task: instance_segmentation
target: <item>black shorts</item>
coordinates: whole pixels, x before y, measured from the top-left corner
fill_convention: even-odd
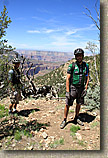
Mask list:
[[[81,105],[84,104],[84,97],[81,97],[81,94],[84,89],[84,87],[76,87],[72,85],[70,89],[70,98],[69,100],[66,96],[66,105],[72,106],[75,99],[76,99],[76,103]]]

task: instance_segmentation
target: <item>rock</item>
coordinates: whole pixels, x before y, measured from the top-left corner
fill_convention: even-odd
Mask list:
[[[82,136],[78,133],[76,133],[76,136],[78,140],[82,140]]]
[[[90,140],[90,144],[93,144],[93,142],[94,141]]]
[[[100,117],[99,115],[95,118],[99,121],[100,121]]]
[[[42,128],[41,127],[40,132],[44,132],[44,129]]]
[[[73,116],[68,117],[71,119],[73,119]]]
[[[90,130],[90,127],[85,127],[85,130]]]
[[[51,110],[53,111],[49,111],[49,113],[54,114],[55,114],[55,111]]]
[[[99,139],[99,136],[97,136],[96,139]]]
[[[92,150],[92,147],[90,146],[88,146],[87,150]]]
[[[42,135],[42,136],[45,140],[48,136],[46,132],[43,132]]]
[[[0,147],[2,147],[2,144],[0,142]]]
[[[36,105],[37,104],[33,102],[32,105]]]
[[[46,100],[52,99],[50,98],[52,97],[50,93],[47,93],[46,98]]]
[[[45,144],[50,144],[51,142],[51,141],[48,137],[45,142],[47,143]]]
[[[97,113],[95,112],[91,113],[95,116],[97,116]]]
[[[33,150],[33,146],[29,146],[31,147],[28,147],[28,150]]]
[[[35,135],[35,131],[31,131],[31,134],[34,136]]]
[[[41,140],[40,143],[43,143],[44,141],[45,140]]]
[[[15,144],[12,144],[12,147],[15,147]]]
[[[50,136],[51,140],[54,141],[55,137],[54,136]]]
[[[35,135],[37,135],[38,131],[35,131]]]
[[[87,143],[87,141],[84,142]]]
[[[48,148],[48,144],[46,142],[45,147],[46,148]]]
[[[82,109],[81,112],[84,113],[85,111],[86,110]]]
[[[51,115],[49,114],[45,114],[49,117]]]
[[[48,137],[45,141],[45,148],[48,148],[50,143],[51,143],[51,139],[49,138]]]

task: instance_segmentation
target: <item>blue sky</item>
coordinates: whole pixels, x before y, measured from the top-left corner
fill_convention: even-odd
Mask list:
[[[10,44],[17,49],[21,49],[46,50],[52,51],[73,52],[76,48],[80,47],[84,49],[85,48],[88,41],[91,41],[97,44],[98,44],[97,39],[98,41],[98,31],[96,27],[93,23],[91,19],[84,14],[82,13],[84,12],[88,13],[84,6],[88,7],[91,11],[92,15],[96,18],[96,14],[95,9],[94,10],[96,0],[0,0],[1,5],[0,6],[0,11],[4,10],[3,9],[3,5],[6,5],[8,13],[8,16],[11,18],[12,22],[7,30],[6,40],[7,38],[8,40],[9,45]],[[99,5],[99,0],[98,3]]]

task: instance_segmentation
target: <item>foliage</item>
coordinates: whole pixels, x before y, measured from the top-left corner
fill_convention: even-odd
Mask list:
[[[95,70],[94,56],[86,56],[84,57],[84,61],[89,64],[89,73],[90,79],[89,86],[87,92],[87,96],[85,98],[85,103],[89,109],[94,108],[100,108],[100,83],[99,85],[100,81],[100,54],[96,54],[95,56],[96,60],[96,68]],[[38,85],[45,85],[43,84],[54,86],[58,88],[59,88],[59,97],[65,97],[66,89],[66,73],[62,73],[64,72],[64,69],[65,65],[61,65],[60,67],[55,70],[54,70],[51,72],[41,77],[37,77],[35,80],[35,84]],[[99,82],[98,84],[97,79],[96,71],[97,71]],[[71,61],[68,61],[68,64],[72,63],[72,59]]]
[[[87,94],[85,98],[85,105],[86,105],[88,109],[93,109],[98,108],[99,110],[100,106],[100,86],[98,85],[96,85],[92,87],[89,86],[87,92]]]
[[[4,8],[2,12],[1,11],[0,22],[0,86],[2,86],[2,89],[1,87],[0,90],[0,98],[2,94],[3,95],[6,95],[7,97],[7,91],[8,93],[7,87],[8,83],[7,81],[8,75],[8,71],[10,67],[9,63],[8,65],[9,61],[9,52],[15,49],[11,47],[13,46],[11,46],[7,44],[8,40],[4,39],[1,39],[5,37],[3,36],[6,36],[6,31],[9,26],[9,24],[13,21],[11,21],[10,17],[7,16],[8,13],[5,5]],[[2,82],[2,85],[1,84]]]
[[[92,77],[93,75],[94,79],[97,83],[98,84],[100,84],[100,55],[97,55],[96,52],[99,54],[99,49],[96,44],[92,43],[93,42],[88,42],[86,48],[87,49],[93,54],[93,61],[91,67],[92,65],[92,71],[93,69],[92,73]]]
[[[93,128],[99,125],[99,122],[94,122],[91,124],[91,128]]]
[[[64,69],[65,65],[61,65],[60,67],[47,74],[43,76],[40,76],[35,79],[35,84],[38,85],[49,85],[57,87],[59,90],[59,96],[61,97],[65,97],[66,89],[66,73],[62,73],[64,72]],[[94,64],[94,59],[93,61],[94,56],[85,56],[84,58],[84,62],[85,61],[89,64],[90,74],[90,86],[94,86],[97,82],[95,69]],[[100,54],[96,55],[96,60],[97,62],[96,61],[98,75],[99,77],[99,82],[100,80]],[[72,63],[72,60],[71,60],[67,62],[70,63],[68,64]]]
[[[78,140],[78,144],[82,146],[86,146],[85,145],[83,140]]]
[[[70,131],[73,133],[76,133],[79,129],[80,131],[80,127],[78,126],[73,125],[70,127]]]
[[[10,26],[8,25],[12,22],[10,18],[10,17],[7,16],[8,13],[5,5],[4,8],[2,12],[1,11],[0,22],[0,39],[4,37],[5,35],[6,37],[6,29]],[[4,39],[2,40],[0,40],[0,54],[4,54],[4,52],[7,52],[13,50],[12,46],[10,44],[8,47],[7,42],[9,40]]]
[[[21,137],[21,132],[17,130],[14,135],[15,140],[19,141],[20,139],[21,141],[22,135]]]
[[[8,62],[8,56],[3,55],[0,60],[0,85],[1,83],[0,87],[1,85],[0,90],[0,97],[1,99],[4,95],[6,97],[8,94],[8,72],[11,67],[10,63],[9,65]]]
[[[32,131],[36,131],[38,132],[43,126],[45,127],[46,125],[46,127],[50,125],[46,123],[45,124],[43,123],[39,123],[36,121],[25,121],[27,120],[22,117],[18,115],[12,115],[10,116],[12,117],[8,116],[8,109],[4,109],[6,108],[2,105],[0,105],[0,116],[2,119],[2,121],[0,123],[0,133],[2,136],[0,139],[2,139],[4,137],[13,136],[11,137],[15,136],[13,137],[18,141],[24,137],[24,136],[28,137],[32,137],[34,135],[30,132]],[[4,117],[7,116],[7,118]],[[10,122],[12,123],[9,123]]]
[[[0,118],[5,117],[3,116],[8,116],[8,109],[5,108],[5,106],[0,104]]]
[[[0,22],[0,39],[4,36],[6,35],[6,30],[8,27],[10,25],[8,24],[12,22],[10,18],[9,19],[7,15],[8,13],[5,5],[2,13],[1,11]]]
[[[52,143],[50,143],[50,147],[52,148],[56,148],[57,146],[65,144],[64,143],[64,138],[60,138],[59,140],[56,140]]]

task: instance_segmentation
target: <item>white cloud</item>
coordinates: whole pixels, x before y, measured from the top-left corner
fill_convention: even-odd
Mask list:
[[[86,27],[80,28],[70,28],[66,27],[52,28],[41,28],[32,30],[28,30],[27,33],[32,33],[36,34],[36,33],[40,34],[40,39],[41,37],[41,35],[45,37],[45,41],[42,37],[42,41],[41,39],[40,41],[38,37],[38,45],[35,44],[37,40],[36,38],[35,43],[29,46],[28,44],[27,48],[29,49],[31,48],[36,49],[47,50],[64,51],[62,50],[66,51],[71,52],[75,49],[79,47],[83,48],[83,50],[86,46],[88,41],[92,41],[94,39],[90,39],[86,34],[86,31],[91,31],[96,29],[94,24],[92,24]],[[24,49],[24,44],[23,47]]]
[[[55,29],[49,28],[51,29],[43,28],[42,28],[38,30],[29,30],[26,32],[31,33],[44,33],[48,34],[58,32],[68,36],[73,35],[79,32],[83,31],[92,30],[96,30],[95,26],[96,25],[92,24],[90,26],[82,28],[72,28],[74,29],[67,28],[59,28]]]
[[[32,19],[38,20],[38,21],[46,23],[44,24],[48,24],[55,23],[53,24],[57,23],[61,23],[59,22],[61,21],[55,20],[55,16],[54,18],[47,19],[36,16],[33,16]]]
[[[46,33],[51,33],[57,31],[53,29],[45,29],[41,32]]]
[[[28,46],[29,45],[25,43],[21,43],[10,41],[11,42],[7,43],[13,47],[18,48],[22,48],[26,49]]]
[[[38,8],[37,11],[42,13],[46,13],[50,14],[51,12],[51,11],[44,9],[42,9]]]
[[[75,34],[77,31],[78,30],[72,30],[74,31],[69,30],[71,31],[67,31],[66,34],[69,35]]]
[[[95,24],[92,24],[87,27],[79,28],[67,29],[68,31],[67,30],[66,35],[71,35],[81,31],[85,31],[92,30],[97,30],[95,26]]]
[[[58,32],[62,30],[58,29],[51,29],[43,28],[39,30],[28,30],[27,33],[41,33],[44,34],[42,33],[48,34],[54,32]]]
[[[31,18],[34,19],[41,21],[45,21],[45,19],[40,17],[34,16]]]
[[[96,26],[94,25],[96,24],[92,24],[87,27],[75,29],[78,31],[82,31],[93,30],[97,30]]]
[[[26,32],[31,33],[42,33],[38,30],[29,30]]]

